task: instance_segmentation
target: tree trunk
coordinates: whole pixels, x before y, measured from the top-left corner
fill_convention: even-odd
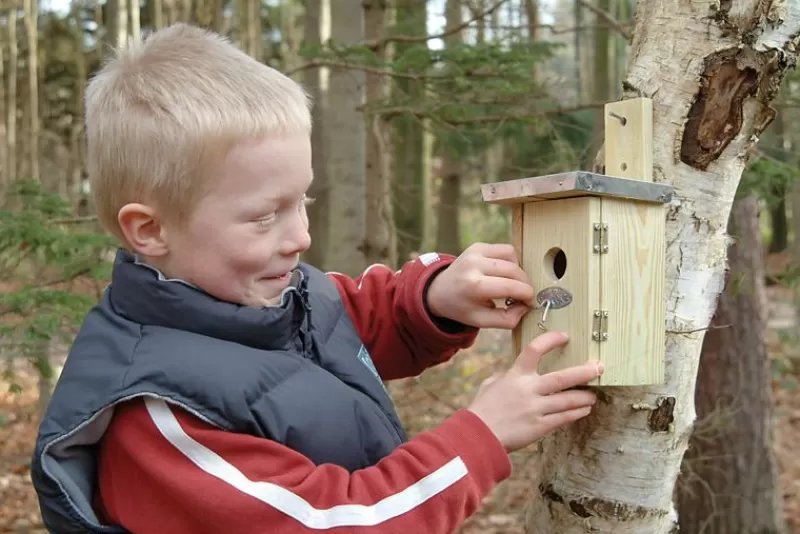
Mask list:
[[[790,196],[792,211],[792,226],[793,240],[791,246],[791,254],[792,266],[800,271],[800,180],[796,180],[791,191]],[[798,307],[798,313],[800,313],[800,307]]]
[[[5,202],[7,189],[9,185],[9,175],[7,163],[8,159],[8,145],[6,137],[6,88],[4,84],[0,83],[0,208],[2,208]],[[5,80],[5,56],[4,51],[6,44],[5,39],[6,35],[0,33],[0,80]]]
[[[327,67],[307,69],[304,72],[304,84],[315,102],[312,109],[313,129],[311,134],[312,152],[312,163],[314,171],[314,179],[308,195],[316,201],[308,207],[309,224],[312,241],[311,247],[305,254],[305,261],[321,269],[327,269],[325,250],[329,238],[328,199],[325,136],[324,110],[327,105],[327,92],[325,88],[328,76]],[[319,46],[329,38],[329,25],[330,7],[329,0],[307,0],[304,34],[304,40],[307,46]]]
[[[575,77],[575,101],[582,102],[586,96],[586,88],[584,82],[583,70],[584,57],[585,53],[582,46],[584,38],[581,31],[575,31],[573,35],[574,71]],[[573,0],[574,28],[582,28],[584,16],[581,0]]]
[[[393,204],[397,238],[397,254],[400,262],[408,260],[413,252],[421,252],[426,226],[430,220],[429,177],[429,163],[426,152],[425,134],[425,119],[407,116],[401,116],[394,119],[394,177]],[[398,0],[397,5],[397,20],[398,34],[420,36],[426,35],[427,5],[426,0]],[[406,99],[419,104],[424,98],[425,87],[423,82],[417,80],[395,79],[396,97],[400,101]],[[402,57],[408,49],[420,44],[396,43],[396,57]]]
[[[793,4],[752,0],[703,5],[687,0],[641,0],[638,5],[628,73],[623,84],[624,98],[643,96],[653,98],[654,146],[654,181],[671,183],[678,193],[666,212],[666,383],[645,387],[601,388],[599,402],[591,416],[541,441],[542,468],[535,482],[538,491],[529,508],[528,533],[607,533],[668,534],[679,524],[671,498],[695,418],[694,394],[701,347],[724,282],[727,219],[750,150],[775,114],[770,107],[787,71],[795,65],[800,25],[800,10]]]
[[[441,176],[438,202],[437,233],[437,240],[436,247],[439,252],[453,254],[459,254],[461,250],[460,235],[459,204],[460,205],[462,169],[459,159],[455,156],[451,155],[449,147],[445,147],[442,155]],[[446,32],[462,24],[461,0],[446,0]],[[446,46],[456,45],[463,40],[462,31],[456,31],[445,37]]]
[[[356,110],[364,103],[364,72],[331,67],[328,90],[328,101],[324,119],[326,130],[332,132],[326,141],[329,191],[328,201],[330,231],[326,253],[326,268],[353,276],[365,268],[364,254],[362,249],[365,223],[364,205],[365,199],[365,136],[364,117]],[[361,2],[331,3],[331,40],[338,45],[351,45],[362,42],[364,38],[363,16]]]
[[[786,197],[788,193],[788,189],[782,185],[771,188],[773,200],[770,209],[770,216],[772,233],[769,248],[769,253],[777,253],[785,251],[788,246],[788,219],[786,213]]]
[[[151,11],[151,23],[155,31],[164,27],[164,8],[162,0],[149,0],[148,4],[149,4]]]
[[[448,254],[457,255],[461,252],[459,217],[460,205],[461,165],[456,159],[444,158],[441,171],[441,185],[439,191],[437,238],[437,251]]]
[[[136,0],[116,0],[116,33],[114,42],[116,47],[122,49],[126,47],[129,33],[128,30],[128,2]]]
[[[786,184],[781,181],[772,184],[768,196],[769,218],[771,230],[771,239],[769,243],[769,253],[777,253],[785,251],[788,247],[789,225],[787,214],[787,199],[790,189]],[[785,119],[787,101],[785,97],[785,90],[778,95],[779,102],[785,106],[776,117],[768,133],[772,136],[775,149],[767,152],[778,161],[789,164],[790,154],[783,146],[787,134]]]
[[[34,0],[23,0],[25,27],[26,31],[27,57],[29,112],[28,135],[29,174],[28,178],[38,182],[40,178],[39,167],[39,111],[38,72],[38,2]]]
[[[70,30],[74,41],[75,55],[74,116],[71,131],[70,143],[71,147],[71,167],[67,178],[69,182],[69,198],[73,207],[73,211],[77,214],[80,206],[89,203],[83,188],[83,175],[85,163],[85,144],[83,140],[83,125],[85,86],[87,79],[87,69],[85,53],[85,36],[82,30],[81,15],[82,0],[72,0],[70,17],[74,20]]]
[[[17,76],[19,59],[18,54],[17,34],[18,16],[18,6],[13,1],[8,11],[8,23],[7,27],[8,33],[9,56],[8,63],[7,93],[6,122],[7,162],[7,181],[11,183],[17,181],[17,144],[16,140],[17,128]]]
[[[129,21],[130,27],[130,36],[134,42],[139,42],[141,38],[141,24],[140,20],[141,12],[141,8],[139,0],[128,0]]]
[[[290,2],[286,2],[280,9],[281,23],[281,31],[280,52],[282,60],[282,66],[285,71],[293,71],[300,65],[300,48],[303,44],[298,21],[298,6]],[[310,17],[308,17],[309,5],[306,8],[306,23],[310,22]],[[315,18],[319,21],[319,15]],[[311,44],[306,41],[306,45]]]
[[[702,351],[695,402],[699,419],[691,439],[678,484],[677,502],[681,532],[704,534],[776,534],[786,531],[782,513],[777,466],[773,450],[771,368],[765,339],[766,321],[766,300],[763,250],[760,230],[758,196],[752,195],[734,203],[729,228],[736,241],[728,250],[730,269],[726,290],[721,297],[712,325],[716,328],[706,333]]]
[[[395,268],[397,264],[397,257],[395,231],[391,198],[391,160],[390,133],[389,124],[380,113],[366,115],[367,124],[365,154],[366,173],[365,178],[366,223],[363,250],[366,264],[385,264]],[[362,0],[366,40],[379,42],[386,36],[388,12],[386,0]],[[389,93],[388,80],[385,76],[372,73],[365,73],[366,103],[385,100]],[[388,47],[384,44],[379,44],[375,51],[378,60],[384,62],[389,58]]]
[[[595,13],[593,36],[594,44],[593,48],[592,102],[604,102],[611,100],[611,57],[610,50],[612,42],[611,31],[607,22],[599,15]],[[591,151],[587,151],[585,158],[584,168],[590,164],[594,155],[603,144],[604,122],[603,109],[598,109],[595,114]],[[609,12],[610,0],[594,0],[596,8],[604,12]]]

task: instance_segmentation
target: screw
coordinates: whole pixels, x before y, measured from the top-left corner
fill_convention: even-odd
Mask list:
[[[626,118],[617,114],[613,112],[609,112],[610,116],[619,120],[622,126],[625,126],[627,122]]]

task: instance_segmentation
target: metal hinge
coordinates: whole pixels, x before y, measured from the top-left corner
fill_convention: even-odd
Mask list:
[[[606,310],[594,310],[594,314],[592,338],[596,341],[606,341],[608,338],[608,322],[609,312]]]
[[[593,252],[598,254],[608,253],[608,223],[593,223]]]

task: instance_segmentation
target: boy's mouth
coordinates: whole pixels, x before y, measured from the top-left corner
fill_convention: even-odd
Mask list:
[[[291,278],[292,270],[277,276],[267,277],[263,278],[266,280],[273,281],[285,281]]]

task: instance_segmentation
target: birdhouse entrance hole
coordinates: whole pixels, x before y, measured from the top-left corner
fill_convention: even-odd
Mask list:
[[[562,279],[566,271],[567,265],[567,258],[565,252],[559,248],[555,247],[549,250],[545,255],[544,262],[545,271],[552,277],[555,282]]]

